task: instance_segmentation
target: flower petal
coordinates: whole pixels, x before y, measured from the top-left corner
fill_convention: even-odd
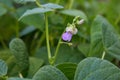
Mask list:
[[[72,33],[68,32],[64,32],[66,33],[63,33],[62,38],[64,41],[69,41],[67,42],[71,41],[72,37]]]

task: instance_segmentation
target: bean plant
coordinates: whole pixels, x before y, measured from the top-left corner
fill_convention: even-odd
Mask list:
[[[0,51],[0,80],[119,80],[120,78],[119,64],[120,60],[120,39],[119,35],[120,27],[119,29],[120,17],[120,13],[117,9],[120,9],[120,6],[116,4],[117,7],[112,8],[117,8],[115,14],[119,16],[116,16],[111,13],[113,12],[108,10],[110,13],[105,11],[107,7],[101,8],[102,5],[110,7],[114,3],[108,4],[110,0],[98,0],[98,2],[93,0],[89,1],[70,0],[66,1],[54,0],[24,0],[1,0],[0,7],[0,20],[4,20],[6,16],[9,21],[12,21],[8,24],[14,28],[13,30],[11,27],[5,28],[12,32],[7,32],[2,35],[0,33],[0,44],[3,50]],[[78,4],[81,10],[75,9]],[[0,22],[0,27],[3,27],[5,25]],[[98,7],[99,2],[102,3]],[[99,13],[99,7],[101,11]],[[12,17],[8,17],[8,15],[11,16]],[[5,41],[8,42],[9,43],[5,43]],[[117,3],[117,0],[114,2]],[[92,4],[92,6],[89,5]],[[98,9],[98,14],[97,12]]]

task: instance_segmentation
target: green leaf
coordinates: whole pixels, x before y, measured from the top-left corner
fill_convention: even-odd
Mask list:
[[[47,52],[47,48],[45,47],[41,47],[41,48],[37,50],[36,54],[34,56],[36,57],[44,60],[45,64],[49,64],[48,57],[46,56],[48,56]]]
[[[31,10],[27,10],[19,19],[20,20],[24,17],[30,15],[43,13],[49,12],[54,10],[46,8],[35,8]]]
[[[33,77],[34,80],[68,80],[66,77],[60,70],[53,66],[48,65],[46,66],[45,66],[38,70],[38,71]]]
[[[63,6],[56,4],[52,3],[48,3],[43,5],[42,6],[42,7],[52,9],[62,9],[63,7]]]
[[[74,78],[75,72],[77,65],[78,64],[70,63],[62,63],[55,66],[62,71],[69,80],[73,80]]]
[[[94,20],[92,24],[91,31],[91,43],[89,56],[100,56],[98,57],[102,56],[103,51],[104,51],[103,47],[102,36],[102,25],[104,21],[101,17],[101,16],[98,15]]]
[[[86,22],[87,20],[88,22],[87,17],[83,11],[79,10],[62,10],[61,13],[66,15],[73,16],[80,16],[80,18],[84,19]]]
[[[87,57],[89,52],[90,46],[91,45],[87,44],[83,43],[84,44],[79,44],[78,46],[78,50],[82,52],[83,53],[85,57]]]
[[[120,39],[118,35],[111,24],[108,22],[106,22],[108,21],[103,18],[104,22],[102,26],[102,30],[103,40],[104,47],[106,52],[113,56],[114,57],[120,60]]]
[[[44,61],[41,59],[33,57],[30,57],[30,65],[28,73],[28,77],[32,78],[33,76],[37,71],[38,69],[39,71],[39,68],[43,65]]]
[[[87,58],[82,61],[79,63],[77,68],[76,71],[74,80],[119,80],[120,79],[120,75],[119,77],[120,73],[120,69],[118,68],[114,65],[108,61],[104,60],[102,60],[98,58],[90,57],[92,58]]]
[[[79,51],[77,50],[79,49],[69,47],[68,45],[61,45],[60,49],[59,50],[58,55],[56,59],[56,64],[65,62],[69,62],[78,63],[83,59],[86,57]]]
[[[24,4],[28,2],[35,2],[37,0],[14,0],[14,2]]]
[[[0,16],[4,15],[5,13],[6,15],[7,9],[0,5]]]
[[[3,60],[0,59],[0,77],[3,76],[5,76],[7,73],[8,68],[6,64]]]
[[[34,26],[36,28],[41,30],[42,32],[44,29],[44,15],[38,14],[34,14],[36,15],[27,16],[21,19],[21,23],[22,22],[30,26]],[[33,29],[33,28],[32,27],[32,29]],[[35,29],[34,28],[34,30],[35,30]]]
[[[6,63],[8,66],[8,71],[7,75],[10,76],[18,76],[21,71],[21,68],[16,64],[16,60],[14,56],[12,56],[8,58],[6,62]],[[24,70],[24,72],[25,72],[25,71]]]
[[[22,40],[18,38],[14,38],[10,43],[9,45],[10,49],[15,57],[16,59],[16,64],[18,64],[18,65],[21,69],[22,70],[27,69],[29,66],[29,61],[27,49],[25,44]]]
[[[20,36],[24,36],[31,33],[32,32],[36,30],[36,28],[32,26],[29,26],[27,27],[20,32]]]
[[[72,48],[67,45],[61,45],[61,46],[58,52],[58,56],[57,56],[55,64],[63,63],[64,62],[69,62],[78,63],[83,59],[86,57],[79,51],[75,48]],[[48,59],[47,55],[48,57],[47,52],[47,48],[45,47],[43,47],[39,49],[35,55],[35,57],[37,57],[44,60],[46,64],[50,63],[48,61]],[[52,48],[51,50],[53,54],[54,50],[54,49]]]
[[[28,79],[15,77],[11,77],[11,78],[6,79],[9,80],[31,80],[33,79]]]
[[[10,9],[11,8],[13,8],[13,4],[11,0],[0,0],[0,5],[4,5],[3,6]]]
[[[105,52],[107,53],[118,59],[120,59],[120,47],[119,43],[120,45],[120,40],[118,35],[111,24],[104,18],[103,17],[98,15],[95,19],[92,26],[91,33],[91,47],[90,51],[89,56],[94,56],[99,55],[99,57],[102,56],[103,51],[107,51]]]

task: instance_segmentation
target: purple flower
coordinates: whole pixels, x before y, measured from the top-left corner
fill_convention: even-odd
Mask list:
[[[71,41],[72,37],[73,34],[69,32],[66,32],[62,34],[62,39],[65,41],[69,41],[67,42]]]

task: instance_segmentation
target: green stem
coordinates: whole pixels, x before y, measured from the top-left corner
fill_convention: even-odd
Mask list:
[[[52,64],[54,64],[56,60],[58,53],[60,46],[61,42],[61,38],[60,38],[57,45],[54,55],[54,59]]]
[[[56,60],[58,53],[60,46],[62,38],[61,39],[62,35],[59,40],[55,51],[54,55],[53,59],[54,57],[52,65],[53,64],[54,64]],[[64,30],[62,34],[65,32]]]
[[[40,1],[36,0],[35,2],[39,8],[40,7],[41,7]]]
[[[72,45],[72,43],[64,42],[59,42],[62,44],[66,44],[70,46]]]
[[[102,55],[102,58],[101,59],[103,60],[105,56],[106,52],[105,54],[105,50]]]
[[[23,78],[23,77],[22,73],[19,73],[19,77],[22,78]]]
[[[71,9],[73,5],[74,1],[75,0],[70,0],[69,7],[67,8]]]
[[[45,26],[46,30],[45,29],[46,33],[46,41],[48,53],[48,58],[51,65],[51,59],[50,61],[51,57],[51,54],[49,42],[49,35],[48,26],[48,22],[47,13],[45,13],[45,24],[46,28]]]

